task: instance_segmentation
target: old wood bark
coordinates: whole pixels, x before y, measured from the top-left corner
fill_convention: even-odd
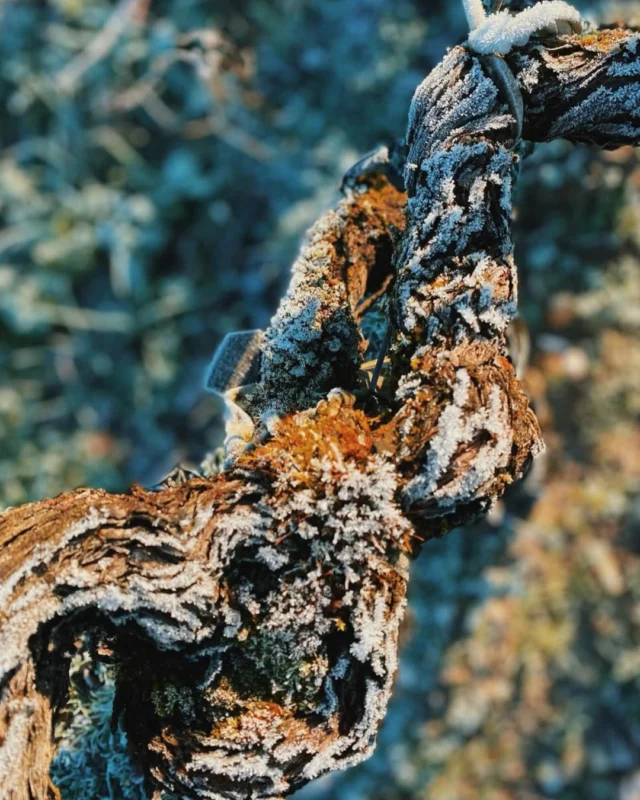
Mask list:
[[[244,388],[237,400],[253,423],[252,440],[215,479],[195,479],[154,493],[136,486],[125,496],[86,489],[4,512],[0,517],[0,795],[5,800],[56,797],[49,778],[53,721],[67,694],[69,653],[76,638],[87,633],[118,665],[117,704],[153,798],[263,798],[284,796],[320,774],[358,762],[370,752],[390,694],[396,663],[398,625],[404,611],[408,562],[423,542],[488,509],[542,447],[537,422],[519,385],[505,346],[505,329],[517,310],[517,282],[511,237],[512,175],[518,162],[509,110],[485,63],[460,46],[451,51],[417,91],[410,117],[405,196],[387,177],[394,165],[373,169],[351,183],[342,202],[313,228],[295,266],[291,287],[265,338],[261,383]],[[611,147],[640,140],[638,36],[630,31],[606,31],[532,42],[506,56],[525,97],[524,137],[534,142],[560,137]],[[390,322],[390,348],[377,394],[367,392],[367,322],[376,294]]]

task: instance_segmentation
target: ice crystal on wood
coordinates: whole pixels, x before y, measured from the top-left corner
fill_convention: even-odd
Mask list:
[[[514,15],[507,10],[502,11],[476,23],[472,29],[468,41],[474,52],[481,55],[496,54],[506,55],[514,47],[521,47],[527,44],[532,36],[537,33],[543,33],[548,36],[580,32],[582,25],[579,11],[568,3],[561,0],[547,0]]]

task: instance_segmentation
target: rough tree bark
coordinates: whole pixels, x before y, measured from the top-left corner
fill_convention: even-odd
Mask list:
[[[391,690],[410,559],[424,542],[487,510],[541,449],[538,425],[517,380],[505,344],[505,328],[516,313],[517,283],[511,236],[512,174],[518,163],[509,110],[484,61],[457,46],[419,88],[411,110],[405,175],[408,197],[387,178],[392,166],[372,167],[350,183],[345,199],[313,228],[294,268],[292,285],[265,338],[261,383],[244,389],[236,400],[253,421],[252,442],[217,478],[191,480],[155,493],[135,486],[126,496],[85,489],[5,512],[0,519],[0,798],[18,800],[58,796],[49,779],[53,721],[67,694],[69,653],[77,636],[87,633],[118,665],[117,706],[153,798],[263,798],[284,796],[320,774],[358,762],[371,751]],[[534,142],[560,137],[611,147],[640,141],[638,36],[622,29],[531,42],[506,56],[525,97],[524,137]],[[364,330],[376,296],[388,312],[391,346],[377,394],[367,391]]]

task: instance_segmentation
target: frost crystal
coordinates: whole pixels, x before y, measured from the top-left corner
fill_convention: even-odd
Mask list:
[[[472,31],[481,25],[486,20],[487,16],[486,12],[484,8],[483,0],[463,0],[463,6],[470,32]]]
[[[580,12],[569,4],[560,0],[547,0],[513,15],[507,10],[491,15],[472,28],[468,41],[470,48],[479,55],[499,54],[504,55],[510,52],[512,48],[524,46],[534,34],[543,32],[553,35],[569,32],[579,32],[582,27]]]

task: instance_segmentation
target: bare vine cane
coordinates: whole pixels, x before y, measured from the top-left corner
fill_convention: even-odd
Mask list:
[[[154,493],[135,486],[127,496],[86,489],[4,512],[0,525],[0,799],[40,800],[57,796],[49,778],[52,721],[67,692],[69,655],[78,636],[89,632],[118,665],[117,706],[151,798],[258,799],[284,796],[321,774],[358,762],[371,752],[390,695],[397,658],[397,633],[405,602],[408,560],[420,543],[487,509],[541,447],[537,423],[519,386],[506,351],[504,331],[516,308],[516,279],[511,240],[511,171],[517,160],[512,108],[478,56],[468,46],[454,48],[417,91],[410,117],[406,171],[408,199],[389,181],[386,161],[349,177],[345,199],[314,226],[295,266],[291,287],[262,344],[261,378],[253,385],[236,387],[231,401],[241,410],[242,446],[230,448],[226,470],[212,479],[194,478]],[[531,39],[503,55],[523,97],[522,136],[537,141],[559,137],[611,146],[640,141],[638,36],[622,30]],[[384,359],[379,392],[372,398],[364,365],[375,348],[367,327],[377,301],[384,313],[385,292],[392,326],[390,355]],[[249,358],[238,374],[252,374]]]

